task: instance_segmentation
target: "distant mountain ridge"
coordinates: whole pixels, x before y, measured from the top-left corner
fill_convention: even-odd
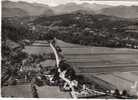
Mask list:
[[[52,8],[55,13],[58,14],[62,14],[69,13],[79,10],[85,10],[90,12],[94,12],[95,10],[95,12],[104,8],[109,7],[111,6],[109,5],[95,4],[84,3],[80,4],[72,3],[68,3],[66,4],[57,6]]]
[[[22,10],[25,10],[23,11],[28,13],[28,16],[39,16],[47,13],[51,15],[53,15],[54,14],[50,7],[47,5],[40,4],[34,3],[35,4],[31,3],[23,2],[22,1],[18,2],[7,1],[3,1],[2,4],[2,8],[7,8],[11,9],[14,8],[18,8]],[[7,11],[6,13],[8,13]]]
[[[6,14],[8,16],[12,15],[10,16],[20,16],[20,15],[25,16],[50,16],[64,14],[71,13],[73,12],[82,10],[85,11],[90,14],[101,14],[110,16],[114,16],[124,18],[138,18],[138,6],[125,6],[121,5],[119,6],[115,6],[100,4],[93,3],[93,4],[88,3],[84,3],[80,4],[72,3],[63,4],[53,7],[44,4],[34,3],[29,3],[21,1],[20,2],[6,1],[2,1],[2,8],[4,8],[8,10],[1,9],[3,10],[4,17],[5,16],[6,18]],[[19,14],[19,10],[17,12],[17,8],[18,9],[23,10]],[[16,11],[13,11],[13,8],[16,8],[16,10],[14,9]],[[14,13],[15,14],[10,13],[12,12]],[[10,9],[12,9],[12,11],[11,10]],[[17,15],[18,13],[19,15]],[[9,10],[8,9],[9,8]]]
[[[138,6],[114,6],[116,7],[111,7],[102,9],[100,13],[106,15],[119,17],[126,18],[138,18]]]
[[[2,16],[5,17],[16,17],[14,16],[21,17],[28,16],[28,13],[23,10],[19,8],[2,8]]]

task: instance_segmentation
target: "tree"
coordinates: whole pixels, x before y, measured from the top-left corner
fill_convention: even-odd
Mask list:
[[[113,95],[117,97],[121,96],[120,95],[120,93],[118,89],[115,89],[115,91]]]

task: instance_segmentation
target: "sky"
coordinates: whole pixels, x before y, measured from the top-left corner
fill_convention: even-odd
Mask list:
[[[60,4],[65,4],[70,2],[79,3],[77,4],[84,3],[86,2],[87,3],[93,3],[104,4],[116,6],[117,5],[127,5],[128,6],[133,5],[137,5],[138,7],[138,0],[111,0],[113,1],[109,0],[9,0],[12,1],[24,1],[34,3],[41,3],[46,4],[50,6],[56,6]],[[5,1],[7,0],[2,0]]]

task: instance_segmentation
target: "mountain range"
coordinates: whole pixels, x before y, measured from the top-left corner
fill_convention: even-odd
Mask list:
[[[2,8],[11,9],[9,10],[14,10],[16,7],[16,9],[20,9],[24,11],[24,12],[23,12],[19,13],[22,14],[20,13],[24,14],[25,11],[27,14],[28,12],[28,16],[35,16],[46,15],[44,14],[49,15],[53,15],[54,13],[48,5],[46,5],[34,3],[20,2],[22,1],[18,2],[6,1],[3,1],[2,4]],[[2,13],[2,14],[5,13],[9,13],[9,11],[8,10],[4,10]],[[13,16],[17,14],[20,14],[18,13],[15,11],[17,13],[15,14],[16,13],[13,14],[11,13]]]
[[[60,5],[53,7],[44,4],[34,3],[21,2],[6,1],[2,1],[2,16],[5,17],[22,16],[50,16],[62,14],[70,13],[78,10],[87,11],[87,13],[94,14],[100,14],[104,15],[120,17],[125,18],[138,18],[138,6],[125,6],[121,5],[119,6],[115,6],[99,4],[81,3],[83,4],[69,3]]]
[[[91,12],[97,12],[98,10],[102,10],[101,9],[110,7],[110,5],[95,4],[84,3],[80,4],[72,3],[68,3],[66,4],[57,6],[52,8],[56,15],[57,14],[64,14],[62,13],[66,14],[64,13],[69,13],[79,10],[83,10]]]
[[[138,6],[117,6],[115,7],[105,8],[100,11],[100,13],[105,15],[114,16],[125,18],[138,18]]]
[[[16,17],[14,16],[21,17],[28,16],[28,13],[23,10],[19,8],[11,8],[13,9],[7,8],[2,8],[2,16],[5,17]]]

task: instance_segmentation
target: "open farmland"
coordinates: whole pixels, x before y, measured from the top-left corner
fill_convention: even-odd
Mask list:
[[[137,81],[138,81],[138,50],[136,49],[119,48],[115,48],[97,47],[89,47],[71,44],[69,48],[69,43],[66,43],[62,41],[58,40],[57,41],[58,45],[60,46],[63,52],[65,58],[73,67],[78,74],[83,74],[83,75],[91,80],[93,80],[98,83],[101,83],[101,85],[99,85],[107,88],[109,85],[106,86],[106,85],[107,84],[111,84],[115,87],[121,90],[125,89],[128,90],[129,90],[132,85]],[[105,81],[104,83],[101,80]],[[108,83],[105,84],[105,82]],[[95,78],[96,77],[98,78]]]
[[[119,89],[121,91],[125,90],[124,89],[128,91],[129,94],[137,95],[138,87],[137,85],[134,90],[134,88],[132,88],[134,85],[138,80],[137,76],[138,78],[137,74],[136,76],[133,72],[112,72],[110,73],[90,73],[92,74],[87,73],[83,74],[83,75],[91,80],[92,80],[97,83],[101,85],[100,86],[107,88],[109,88],[111,90],[112,88],[113,87]],[[112,83],[112,87],[111,86]],[[137,72],[138,74],[138,71]]]
[[[138,76],[134,74],[132,73],[134,72],[117,72],[113,73],[101,74],[92,74],[95,76],[108,82],[112,84],[113,85],[114,85],[121,90],[125,89],[129,91],[131,91],[131,87],[134,86],[135,82],[138,81]],[[138,87],[135,88],[138,89]]]
[[[77,69],[76,71],[83,73],[92,73],[90,72],[97,73],[108,73],[121,71],[134,71],[138,70],[138,50],[136,49],[119,48],[115,48],[97,47],[90,47],[82,46],[74,44],[66,43],[60,40],[57,40],[57,46],[58,44],[61,48],[65,58],[71,65]],[[26,52],[30,54],[40,54],[47,53],[45,54],[53,53],[52,49],[48,46],[50,45],[45,41],[36,41],[30,46],[26,46],[24,50]]]
[[[57,45],[58,45],[62,48],[63,55],[67,61],[75,70],[77,74],[79,74],[83,75],[93,83],[98,85],[101,88],[107,90],[113,90],[117,88],[120,90],[126,89],[127,90],[131,90],[131,86],[137,81],[138,81],[138,50],[134,49],[118,48],[95,47],[90,47],[67,43],[60,40],[57,40]],[[71,98],[70,94],[65,92],[61,92],[58,87],[53,87],[46,86],[42,87],[37,87],[38,93],[41,98],[47,97],[52,98],[50,97],[63,98]],[[53,53],[53,52],[49,45],[46,41],[35,41],[32,45],[28,46],[27,45],[23,51],[27,52],[29,54],[46,54]],[[29,94],[25,94],[29,92],[22,93],[24,94],[17,92],[22,86],[18,88],[18,87],[10,86],[7,87],[3,87],[2,94],[2,96],[26,97],[30,97],[33,95]],[[54,66],[55,64],[55,60],[47,60],[40,63],[44,66]],[[30,93],[30,89],[25,87],[25,88],[21,90],[25,91],[29,91]],[[16,92],[12,92],[8,89],[14,90]]]
[[[57,42],[61,48],[65,57],[66,60],[79,70],[80,70],[82,74],[83,72],[87,73],[90,73],[95,71],[95,73],[97,73],[101,71],[106,72],[107,69],[107,72],[111,72],[115,70],[116,71],[120,71],[121,68],[122,72],[124,68],[124,71],[133,71],[138,70],[138,50],[136,49],[119,48],[115,48],[97,47],[88,47],[76,45],[76,48],[73,44],[71,47],[73,48],[68,48],[65,43],[61,43],[60,39],[59,41],[58,39]],[[67,45],[69,45],[68,42]],[[114,70],[111,70],[112,69]],[[84,71],[81,71],[82,70]]]
[[[49,45],[47,41],[35,41],[32,45],[26,46],[25,47],[23,50],[25,52],[29,54],[44,54],[45,53],[46,54],[53,53],[52,50]]]
[[[4,97],[18,97],[23,98],[21,97],[28,98],[32,98],[33,97],[32,94],[30,85],[18,85],[14,86],[6,86],[2,88],[2,94],[0,94]]]
[[[42,87],[37,87],[38,93],[40,98],[46,98],[44,97],[50,98],[54,98],[52,97],[57,98],[71,98],[71,96],[69,92],[66,92],[60,91],[58,87],[56,86],[51,87],[49,86],[44,86]]]

